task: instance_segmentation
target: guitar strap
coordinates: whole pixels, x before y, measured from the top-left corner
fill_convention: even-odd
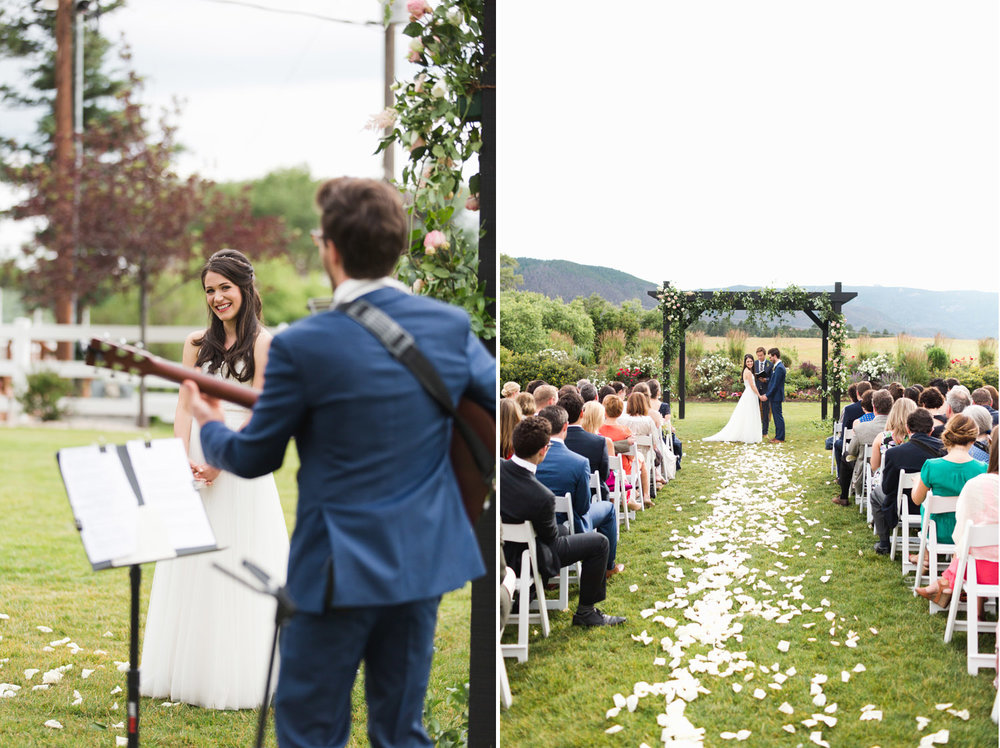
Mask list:
[[[486,485],[492,484],[495,468],[495,461],[492,454],[485,446],[468,423],[457,411],[445,384],[437,371],[416,345],[413,336],[382,310],[360,298],[335,307],[354,320],[376,338],[394,358],[406,366],[435,401],[454,421],[456,427],[469,448]]]

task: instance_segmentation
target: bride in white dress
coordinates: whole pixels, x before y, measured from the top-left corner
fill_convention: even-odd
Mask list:
[[[709,437],[705,437],[702,441],[725,441],[755,443],[762,441],[762,425],[760,413],[760,394],[756,387],[753,375],[753,357],[748,353],[744,359],[742,376],[745,388],[728,422],[721,431]]]
[[[173,431],[184,443],[220,551],[156,563],[143,641],[140,694],[215,709],[255,708],[261,705],[275,618],[275,600],[244,587],[213,567],[213,562],[246,577],[242,562],[246,557],[283,585],[285,578],[289,545],[287,529],[272,474],[247,480],[204,464],[196,423],[192,421],[182,389]],[[235,250],[220,250],[209,259],[201,275],[211,320],[208,329],[190,334],[184,344],[183,363],[258,388],[262,387],[270,336],[260,323],[261,302],[254,285],[253,267],[245,256]],[[237,429],[248,421],[250,411],[226,403],[226,425]]]

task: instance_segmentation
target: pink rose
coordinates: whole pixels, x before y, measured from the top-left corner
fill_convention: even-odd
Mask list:
[[[410,15],[410,20],[413,21],[417,20],[427,13],[433,12],[431,6],[424,0],[407,0],[406,7],[407,10]]]
[[[424,242],[425,253],[429,255],[435,254],[438,249],[449,249],[449,243],[444,233],[438,230],[434,230],[425,235]]]
[[[467,199],[465,206],[465,209],[469,211],[478,211],[480,207],[478,195],[470,195]]]

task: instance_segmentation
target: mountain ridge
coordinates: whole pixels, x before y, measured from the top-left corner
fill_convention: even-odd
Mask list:
[[[930,337],[939,333],[952,338],[971,339],[997,337],[1000,315],[1000,293],[979,291],[941,291],[885,286],[847,286],[844,290],[857,292],[859,296],[844,306],[845,319],[856,329],[887,330],[891,333],[903,332],[919,337]],[[615,305],[630,300],[638,300],[644,309],[653,309],[657,304],[647,293],[660,285],[612,268],[581,264],[566,260],[544,260],[517,257],[518,272],[525,280],[520,290],[539,292],[551,298],[560,297],[568,301],[578,296],[586,297],[596,293]],[[784,317],[783,321],[793,327],[807,328],[814,324],[802,312]],[[753,286],[737,285],[703,290],[749,290]],[[831,286],[805,286],[806,290],[816,291],[830,290]],[[746,316],[738,312],[732,317],[736,322]]]

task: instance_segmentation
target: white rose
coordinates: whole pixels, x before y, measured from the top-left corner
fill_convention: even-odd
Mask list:
[[[446,17],[449,22],[456,26],[460,26],[464,19],[462,11],[458,8],[453,8],[447,12]]]
[[[420,38],[415,38],[410,41],[409,48],[413,53],[422,54],[424,50],[424,46]]]
[[[437,98],[446,98],[449,92],[448,88],[444,81],[439,80],[434,85],[431,90],[432,95]]]

